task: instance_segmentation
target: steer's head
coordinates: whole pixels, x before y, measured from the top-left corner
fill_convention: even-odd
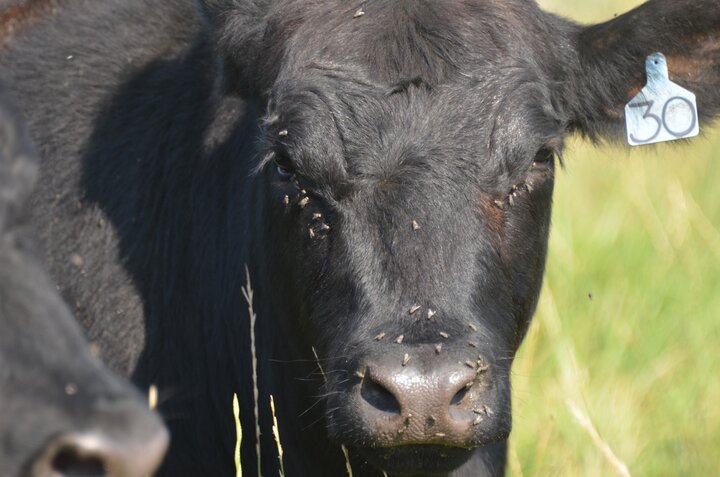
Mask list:
[[[362,449],[369,460],[392,472],[448,471],[467,458],[469,449],[507,438],[510,430],[510,366],[533,313],[541,285],[546,252],[556,160],[566,133],[577,129],[592,137],[620,132],[623,106],[644,83],[644,57],[661,49],[686,70],[707,71],[707,80],[696,82],[696,91],[709,101],[719,99],[709,86],[717,82],[718,8],[712,1],[693,3],[690,22],[669,20],[674,3],[665,1],[605,25],[584,29],[539,10],[533,2],[521,1],[228,2],[217,0],[204,2],[221,52],[228,88],[260,99],[266,108],[258,167],[267,225],[262,248],[282,316],[303,353],[314,347],[326,361],[327,420],[331,438]],[[710,52],[693,63],[683,54],[691,43]],[[653,18],[661,16],[676,38],[652,31]],[[643,34],[633,32],[631,22],[642,24]]]

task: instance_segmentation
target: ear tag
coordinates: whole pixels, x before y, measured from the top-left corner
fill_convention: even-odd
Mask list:
[[[696,100],[696,95],[669,80],[668,68],[665,56],[659,52],[651,55],[646,59],[647,85],[625,106],[626,125],[628,141],[631,146],[636,146],[664,142],[693,137],[699,135],[699,125]]]

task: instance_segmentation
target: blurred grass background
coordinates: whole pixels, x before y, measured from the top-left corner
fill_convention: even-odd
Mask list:
[[[603,477],[624,474],[602,451],[601,439],[634,476],[720,476],[720,127],[705,125],[703,136],[686,145],[653,147],[630,150],[611,148],[597,149],[579,139],[570,140],[565,156],[566,169],[558,172],[547,275],[537,314],[513,369],[514,428],[510,451],[510,476]],[[570,2],[562,0],[539,0],[544,8],[584,23],[603,21],[640,4],[641,0],[603,0],[596,2]],[[575,405],[591,422],[598,434],[594,440],[569,409]]]

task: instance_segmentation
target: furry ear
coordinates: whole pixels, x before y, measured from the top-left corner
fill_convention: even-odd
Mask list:
[[[22,124],[17,113],[0,84],[0,232],[12,225],[23,208],[36,180],[38,164],[37,158],[26,130]]]
[[[300,18],[292,1],[274,2],[270,0],[198,0],[202,11],[208,23],[216,49],[223,66],[224,78],[227,88],[244,96],[262,96],[268,90],[277,74],[287,40]]]
[[[716,117],[720,112],[720,2],[716,0],[651,0],[638,8],[605,23],[578,29],[573,39],[576,61],[571,68],[565,95],[575,128],[594,139],[601,137],[616,139],[624,134],[624,106],[646,85],[645,58],[658,51],[666,56],[671,80],[692,91],[697,95],[698,108],[701,120]]]

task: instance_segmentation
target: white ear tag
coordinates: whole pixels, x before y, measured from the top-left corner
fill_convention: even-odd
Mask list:
[[[647,85],[626,105],[625,110],[627,134],[629,144],[633,146],[643,145],[694,137],[699,134],[699,126],[696,99],[696,95],[669,80],[668,68],[665,56],[659,52],[651,55],[646,59]]]

